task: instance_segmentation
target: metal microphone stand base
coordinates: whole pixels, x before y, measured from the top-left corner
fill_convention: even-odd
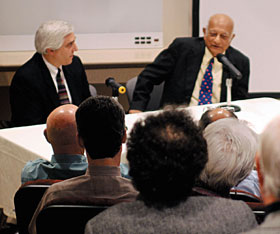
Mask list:
[[[241,111],[241,108],[239,106],[233,105],[229,105],[225,104],[227,105],[221,105],[217,107],[222,108],[223,108],[230,111],[237,112]]]
[[[230,111],[237,112],[241,111],[241,108],[239,106],[235,105],[231,105],[231,94],[232,80],[231,78],[227,78],[226,80],[227,94],[227,104],[223,105],[221,105],[218,107],[226,109]]]

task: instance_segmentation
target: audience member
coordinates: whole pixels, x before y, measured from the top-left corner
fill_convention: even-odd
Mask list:
[[[66,104],[56,108],[49,116],[47,119],[46,129],[44,131],[45,138],[52,146],[54,154],[52,156],[50,161],[43,159],[42,158],[27,162],[22,171],[21,178],[21,182],[23,183],[40,179],[48,179],[63,180],[77,176],[84,175],[88,166],[87,160],[84,154],[84,148],[80,146],[77,140],[77,127],[75,118],[75,114],[78,107],[72,104]],[[124,177],[129,178],[128,173],[128,165],[121,163],[120,165],[121,175]]]
[[[78,107],[72,104],[67,104],[58,107],[50,113],[47,119],[46,129],[44,131],[45,138],[51,145],[54,153],[51,158],[51,161],[41,159],[37,159],[33,161],[29,161],[22,170],[21,179],[22,184],[29,181],[40,179],[60,179],[62,180],[85,174],[88,165],[86,157],[84,155],[84,148],[80,146],[77,140],[77,127],[75,118],[75,114]]]
[[[234,114],[235,113],[226,109],[217,107],[218,108],[209,109],[203,113],[199,121],[199,126],[203,129],[204,129],[211,123],[217,120],[224,118],[239,118]]]
[[[225,118],[233,118],[238,119],[238,118],[234,113],[234,112],[221,108],[217,107],[219,108],[210,109],[205,112],[204,112],[199,121],[199,126],[203,129],[204,129],[211,123],[217,120]],[[260,198],[261,197],[258,178],[257,173],[257,171],[253,169],[249,175],[243,180],[233,187],[232,189],[236,190],[240,190],[251,193],[252,194]]]
[[[230,189],[248,176],[254,168],[254,160],[258,145],[258,135],[243,122],[233,118],[224,118],[209,124],[204,131],[204,136],[207,142],[208,152],[208,161],[200,176],[199,186],[219,196],[225,197],[229,197]]]
[[[233,64],[238,68],[244,77],[240,80],[234,79],[232,87],[232,99],[236,100],[248,98],[248,87],[250,68],[249,59],[239,51],[230,46],[230,44],[235,35],[233,32],[234,26],[233,20],[229,16],[222,14],[217,14],[210,17],[207,28],[203,28],[204,38],[176,38],[173,42],[167,49],[160,53],[153,63],[148,65],[140,74],[137,81],[133,97],[133,101],[129,112],[133,113],[145,111],[147,105],[154,85],[165,82],[163,94],[161,100],[161,105],[172,104],[177,104],[198,105],[226,101],[226,78],[232,77],[228,69],[219,62],[216,57],[219,53],[224,53]],[[208,99],[203,100],[202,93],[205,88],[202,84],[206,69],[209,68],[210,73],[209,88],[206,87],[210,94]]]
[[[173,110],[168,110],[156,115],[150,115],[145,119],[137,122],[131,132],[127,145],[127,156],[130,167],[130,174],[134,186],[139,192],[138,200],[128,203],[124,203],[113,206],[96,216],[87,223],[85,233],[200,233],[236,233],[251,229],[257,225],[253,214],[250,209],[244,202],[216,197],[198,196],[190,197],[194,183],[207,162],[207,145],[199,128],[185,111]]]
[[[35,42],[36,52],[33,57],[17,70],[12,80],[10,88],[10,100],[12,116],[11,120],[13,126],[20,126],[37,124],[41,124],[45,123],[48,116],[55,108],[62,104],[71,103],[78,105],[90,95],[89,86],[84,68],[80,60],[74,53],[78,49],[75,40],[76,38],[73,31],[73,27],[68,22],[57,20],[44,22],[38,29],[35,36]]]
[[[108,97],[99,96],[97,97],[90,97],[81,104],[76,112],[76,118],[78,133],[78,140],[81,145],[85,147],[88,161],[88,168],[86,174],[81,176],[69,179],[52,185],[45,193],[33,217],[29,227],[31,233],[35,233],[36,229],[35,224],[37,215],[46,205],[64,203],[89,203],[99,205],[112,205],[120,202],[131,201],[135,199],[138,193],[133,187],[130,180],[121,177],[120,170],[120,160],[122,148],[122,143],[126,142],[125,117],[124,111],[119,103],[112,98]]]
[[[266,206],[266,217],[264,221],[260,226],[248,233],[253,234],[258,234],[280,233],[280,149],[278,141],[280,138],[280,116],[277,116],[269,123],[263,132],[261,136],[260,148],[259,152],[256,157],[256,162],[259,178],[262,196],[264,202]]]

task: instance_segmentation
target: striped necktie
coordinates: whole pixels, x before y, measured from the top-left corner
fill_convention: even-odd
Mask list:
[[[60,102],[61,105],[65,104],[69,104],[70,103],[67,93],[65,86],[60,74],[61,71],[58,67],[58,72],[56,78],[57,83],[58,87],[58,94]]]
[[[213,57],[210,61],[203,78],[200,89],[199,96],[199,100],[198,105],[211,104],[212,102],[212,90],[213,82],[212,69],[214,61],[214,59]]]

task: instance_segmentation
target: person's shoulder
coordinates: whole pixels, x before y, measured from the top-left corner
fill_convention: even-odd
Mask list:
[[[237,216],[241,219],[255,221],[255,217],[251,209],[244,201],[238,200],[234,200],[227,198],[217,198],[216,201],[216,207],[228,214],[237,217]]]
[[[89,180],[87,176],[86,175],[82,175],[80,176],[79,176],[67,179],[60,182],[54,184],[48,189],[51,194],[51,192],[60,191],[65,191],[74,189],[75,190],[82,182],[83,184],[85,180],[87,181]]]
[[[244,230],[248,230],[255,227],[257,224],[255,217],[252,211],[246,203],[242,201],[234,200],[227,198],[218,197],[212,196],[197,196],[191,197],[191,206],[188,207],[196,207],[195,210],[203,209],[205,217],[216,217],[216,221],[221,222],[221,226],[224,226],[225,223],[227,223],[227,228],[231,228],[236,229],[237,234],[238,233]]]
[[[189,46],[187,45],[192,45],[203,44],[204,43],[204,39],[201,37],[178,37],[177,39],[176,37],[172,43],[173,44],[184,45]]]
[[[29,161],[27,162],[24,167],[24,170],[28,170],[29,172],[32,171],[37,168],[44,164],[49,164],[49,161],[39,158],[31,161]]]
[[[47,178],[47,174],[42,170],[42,165],[50,163],[46,160],[42,159],[35,159],[37,160],[29,161],[27,162],[22,170],[21,175],[21,179],[22,183],[24,183],[28,181],[31,181],[39,179],[45,179]]]
[[[229,57],[234,58],[240,60],[244,60],[249,62],[249,58],[243,53],[239,50],[231,46],[227,49],[226,54],[226,55],[231,56]]]
[[[15,74],[15,78],[17,76],[21,76],[26,74],[27,76],[26,75],[27,79],[29,77],[28,74],[32,74],[38,71],[38,68],[39,70],[41,66],[40,65],[43,61],[42,57],[43,56],[38,53],[35,53],[31,58],[18,68]]]
[[[204,39],[200,37],[178,37],[170,44],[169,49],[171,51],[175,51],[179,54],[188,54],[190,50],[191,51],[199,51],[205,47]]]
[[[39,63],[43,62],[43,60],[42,55],[36,52],[32,57],[28,60],[20,67],[21,69],[26,68],[32,66],[38,65]]]
[[[223,209],[224,208],[228,210],[232,209],[235,210],[240,210],[240,209],[251,212],[252,213],[250,208],[249,207],[245,202],[237,200],[232,200],[232,199],[214,196],[193,196],[189,198],[194,202],[200,203],[202,206],[206,204],[211,204],[211,206],[214,206],[219,207]]]
[[[110,217],[114,217],[115,220],[115,217],[119,221],[124,217],[129,214],[130,218],[133,218],[134,214],[138,214],[144,210],[142,209],[148,209],[144,204],[142,201],[134,200],[136,201],[126,202],[121,202],[112,206],[109,207],[104,211],[100,214],[98,215],[98,219],[95,219],[91,220],[91,223],[98,223],[102,220],[106,221],[104,220],[110,219]]]

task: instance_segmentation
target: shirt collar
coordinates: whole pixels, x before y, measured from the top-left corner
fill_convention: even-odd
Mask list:
[[[202,63],[203,65],[208,66],[208,65],[210,61],[213,57],[213,56],[210,51],[209,51],[207,47],[205,47],[205,52]],[[214,62],[215,64],[215,59]]]
[[[89,163],[86,173],[87,175],[96,176],[121,176],[120,169],[120,167],[114,166],[100,166],[90,165]]]
[[[82,155],[78,155],[76,154],[72,155],[62,154],[55,154],[53,155],[52,155],[51,159],[51,163],[76,163],[87,162],[87,160],[86,156]]]
[[[50,72],[52,77],[56,77],[58,70],[59,69],[47,61],[47,59],[42,55],[43,60],[45,63]],[[61,69],[59,70],[62,70],[62,66],[58,67]]]
[[[205,48],[205,53],[203,59],[202,64],[207,67],[210,61],[213,57],[213,56],[210,51],[207,47],[206,45]],[[220,63],[216,57],[214,57],[214,66],[212,67],[222,68],[222,64]],[[225,52],[221,53],[224,54],[225,54]]]

